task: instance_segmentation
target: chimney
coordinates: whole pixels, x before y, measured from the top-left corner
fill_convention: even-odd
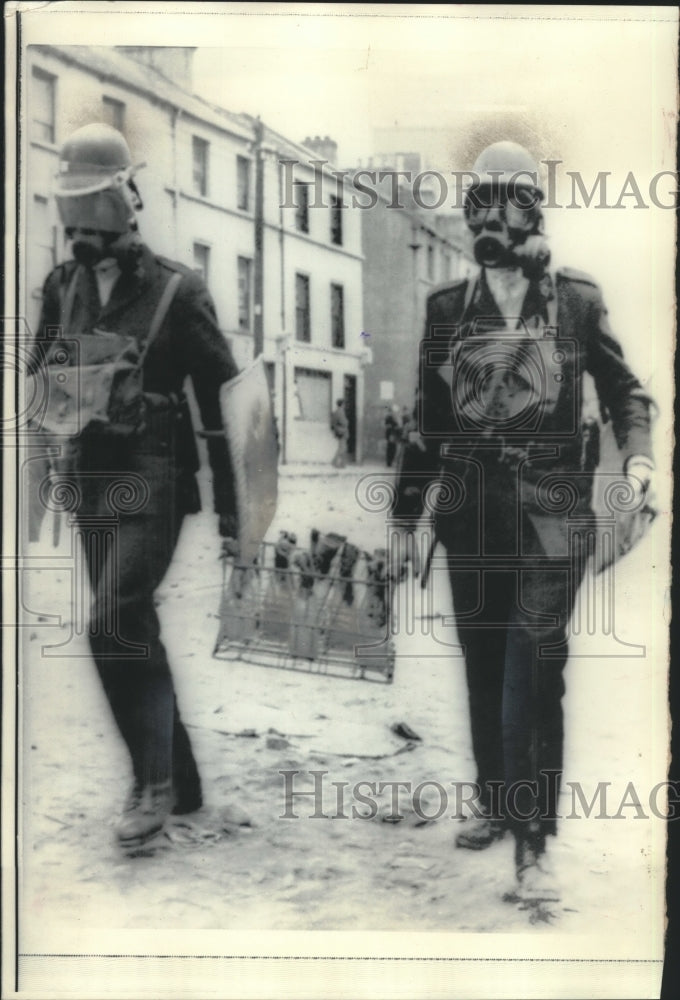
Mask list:
[[[337,164],[337,156],[338,150],[337,143],[331,139],[331,137],[327,135],[322,138],[317,135],[314,138],[306,137],[302,144],[316,154],[317,158],[325,160],[332,165]]]
[[[117,46],[116,48],[130,58],[153,69],[161,75],[189,93],[193,93],[193,82],[192,75],[195,47],[165,46]]]

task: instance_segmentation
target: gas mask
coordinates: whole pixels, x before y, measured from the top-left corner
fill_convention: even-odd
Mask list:
[[[466,222],[474,238],[473,248],[476,261],[483,267],[494,268],[514,268],[520,266],[527,279],[541,278],[550,260],[550,252],[543,234],[543,217],[535,195],[530,189],[517,187],[513,189],[479,187],[467,192],[464,208]]]
[[[72,253],[75,261],[91,269],[104,260],[114,259],[122,272],[134,271],[138,263],[141,247],[141,240],[136,228],[124,233],[110,232],[76,228],[67,228],[66,233],[67,238],[72,241]]]
[[[57,204],[67,237],[72,243],[72,252],[75,260],[87,267],[93,267],[103,260],[114,257],[122,271],[134,269],[137,263],[141,242],[138,234],[132,195],[126,187],[115,187],[87,194],[70,196],[57,195]]]

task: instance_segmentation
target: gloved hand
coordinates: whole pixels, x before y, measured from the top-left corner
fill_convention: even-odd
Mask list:
[[[224,540],[222,546],[222,556],[239,556],[238,529],[238,523],[235,515],[227,514],[219,514],[218,529],[220,535]]]
[[[236,538],[238,534],[238,524],[236,516],[231,514],[220,514],[219,517],[218,527],[219,533],[222,538]]]
[[[418,577],[421,570],[421,564],[418,540],[414,530],[405,528],[393,531],[391,541],[392,549],[388,556],[390,567],[390,577],[395,584],[402,581],[408,573],[408,563],[410,563],[414,577]]]
[[[652,460],[644,456],[640,455],[636,455],[627,460],[625,471],[626,478],[634,492],[636,505],[642,504],[643,499],[653,492],[653,480],[654,466]]]

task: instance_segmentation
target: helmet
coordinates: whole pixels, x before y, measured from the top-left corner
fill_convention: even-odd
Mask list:
[[[57,180],[57,193],[63,196],[74,196],[90,194],[126,182],[133,172],[130,150],[124,137],[115,129],[105,124],[95,123],[79,128],[65,142],[60,153],[60,165]]]
[[[128,231],[135,209],[140,209],[142,205],[133,177],[137,167],[133,166],[129,147],[124,137],[115,129],[103,123],[95,123],[78,128],[65,142],[60,153],[59,173],[56,178],[55,194],[61,218],[66,228],[88,228],[93,230],[121,233]]]
[[[544,198],[544,193],[540,185],[538,165],[525,148],[515,142],[504,140],[495,143],[484,149],[475,162],[472,173],[476,176],[470,189],[476,189],[488,187],[516,192],[518,199],[523,206],[535,205]],[[525,194],[522,198],[523,191],[529,191],[533,194],[530,202]]]

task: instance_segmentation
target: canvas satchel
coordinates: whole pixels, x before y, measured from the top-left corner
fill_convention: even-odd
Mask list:
[[[143,365],[149,349],[163,322],[182,278],[179,273],[174,273],[167,283],[152,318],[146,338],[141,346],[132,336],[94,329],[93,333],[80,336],[77,341],[57,341],[48,345],[41,368],[27,378],[29,398],[45,399],[37,422],[48,437],[59,439],[78,437],[83,431],[94,430],[118,436],[130,436],[141,432],[146,424],[147,398],[143,390]],[[78,273],[77,268],[66,294],[64,310],[64,327],[68,329]]]

